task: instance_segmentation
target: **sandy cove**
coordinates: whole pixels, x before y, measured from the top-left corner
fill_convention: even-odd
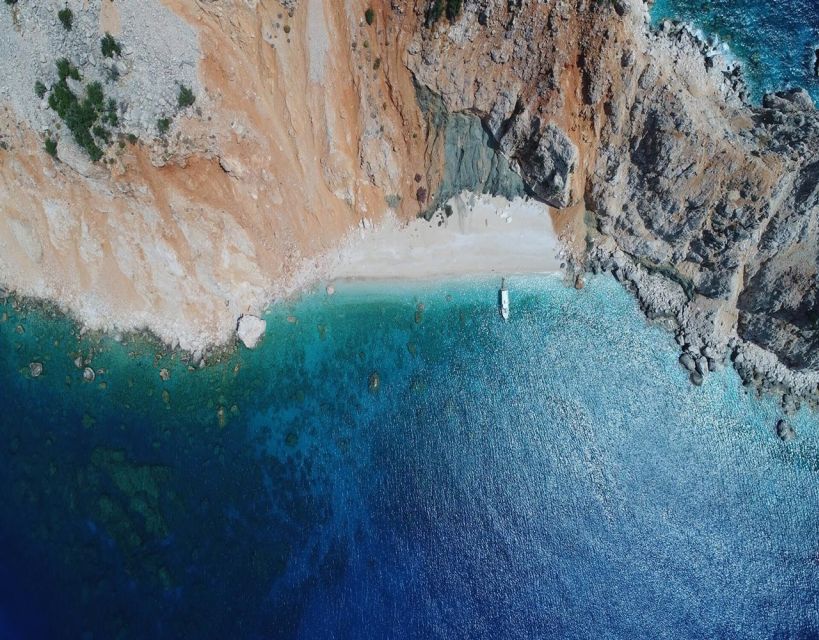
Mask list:
[[[559,269],[560,246],[552,225],[547,206],[532,200],[517,199],[511,202],[501,197],[479,196],[465,193],[449,201],[449,217],[442,210],[430,220],[418,219],[403,225],[394,218],[387,217],[383,224],[372,230],[364,230],[345,245],[327,270],[325,279],[424,279],[479,275],[527,274],[553,272]]]
[[[225,313],[213,316],[207,324],[195,323],[196,314],[176,314],[168,307],[132,315],[86,313],[87,307],[70,305],[64,308],[86,329],[107,331],[113,333],[147,330],[168,345],[191,353],[195,361],[207,356],[208,351],[232,342],[237,337],[237,324],[242,316],[249,318],[263,315],[268,306],[308,292],[319,286],[345,280],[428,280],[475,276],[550,273],[560,270],[561,245],[552,223],[549,207],[534,200],[525,199],[507,200],[501,197],[479,196],[466,192],[448,201],[448,216],[441,209],[430,221],[420,218],[404,223],[389,211],[377,225],[366,219],[335,248],[314,259],[303,259],[297,269],[278,278],[265,301],[234,316]],[[249,343],[256,342],[251,330]]]

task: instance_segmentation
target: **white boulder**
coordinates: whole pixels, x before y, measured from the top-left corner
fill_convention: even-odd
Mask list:
[[[247,348],[252,349],[256,346],[260,339],[264,334],[266,330],[266,321],[255,316],[251,315],[244,315],[239,318],[237,329],[237,335],[242,342]]]

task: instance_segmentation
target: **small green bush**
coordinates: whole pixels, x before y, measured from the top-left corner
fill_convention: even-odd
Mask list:
[[[93,134],[98,138],[102,140],[107,144],[110,144],[112,137],[110,132],[106,128],[101,125],[95,125],[92,130]]]
[[[365,12],[365,18],[366,22],[368,25],[372,25],[374,23],[375,19],[375,13],[373,9],[372,8],[368,8]]]
[[[443,16],[445,9],[445,0],[433,0],[427,11],[426,21],[428,26],[435,23]]]
[[[108,122],[108,124],[114,127],[118,126],[117,102],[113,99],[109,99],[106,110],[106,113],[103,119]]]
[[[121,55],[121,46],[110,33],[106,33],[104,37],[101,40],[101,50],[104,57],[112,58],[116,55]]]
[[[53,138],[47,137],[44,143],[44,150],[53,158],[57,158],[57,143]]]
[[[160,118],[157,122],[157,128],[160,134],[164,135],[169,130],[171,122],[169,118]]]
[[[138,143],[139,139],[135,134],[131,133],[127,135],[127,139],[130,144],[134,145]]]
[[[71,9],[66,7],[58,12],[58,17],[60,21],[66,30],[71,30],[73,25],[73,13]]]
[[[87,99],[88,103],[96,111],[97,115],[103,111],[104,101],[104,96],[102,87],[99,82],[93,82],[88,85],[86,89]]]
[[[463,0],[447,0],[446,7],[446,14],[448,19],[452,22],[456,20],[460,13],[462,8]]]
[[[48,101],[50,108],[56,112],[62,120],[65,118],[70,106],[77,101],[76,97],[70,89],[63,78],[53,88]]]
[[[56,64],[58,72],[58,76],[61,81],[65,81],[69,77],[80,82],[81,76],[77,67],[73,66],[69,60],[65,58],[62,58],[57,60]]]
[[[40,80],[35,82],[35,93],[38,98],[42,99],[45,95],[47,88]]]
[[[450,22],[454,22],[461,13],[463,5],[463,0],[432,0],[427,11],[426,18],[427,26],[430,26],[438,21],[442,17],[446,15]]]
[[[179,108],[185,108],[191,106],[195,103],[195,96],[190,88],[183,85],[180,88],[178,98],[178,104]]]

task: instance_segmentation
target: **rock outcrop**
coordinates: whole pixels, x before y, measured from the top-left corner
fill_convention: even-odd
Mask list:
[[[99,329],[149,329],[166,342],[196,353],[232,339],[238,317],[247,309],[259,313],[272,299],[285,295],[309,278],[309,261],[329,250],[364,219],[377,221],[390,207],[406,219],[419,214],[414,176],[425,172],[423,143],[407,133],[423,129],[412,81],[387,30],[379,7],[372,26],[364,18],[367,2],[212,0],[70,0],[66,3],[40,2],[5,3],[0,10],[0,233],[0,282],[21,295],[55,300],[87,326]],[[73,11],[72,27],[67,30],[56,15],[65,6]],[[84,108],[84,100],[98,89],[103,99]]]
[[[665,23],[658,29],[650,27],[647,6],[641,1],[593,2],[553,0],[546,2],[467,2],[459,20],[417,29],[408,51],[408,64],[420,86],[441,96],[449,112],[476,114],[493,137],[488,144],[509,159],[529,194],[561,209],[555,215],[573,251],[575,269],[610,270],[635,293],[649,316],[669,324],[690,360],[692,381],[700,382],[730,354],[747,380],[816,397],[819,380],[819,308],[817,304],[819,141],[819,115],[806,92],[795,90],[766,96],[762,107],[750,105],[740,67],[684,25]]]

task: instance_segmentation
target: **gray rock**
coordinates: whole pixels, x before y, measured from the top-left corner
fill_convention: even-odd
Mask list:
[[[89,367],[85,367],[83,371],[83,379],[88,382],[92,382],[95,380],[96,374],[93,369]]]
[[[36,378],[40,376],[43,372],[43,367],[42,363],[38,362],[31,362],[29,365],[29,371],[32,378]]]
[[[695,371],[690,374],[690,379],[692,383],[696,386],[701,386],[704,381],[704,377],[699,373]]]
[[[679,360],[680,364],[687,370],[690,372],[694,372],[696,368],[696,364],[692,356],[689,353],[685,352],[680,355]]]
[[[796,437],[796,433],[791,424],[784,419],[780,419],[776,425],[776,435],[784,442],[792,441]]]
[[[560,128],[551,122],[545,126],[534,149],[526,149],[516,155],[521,167],[522,174],[536,196],[548,204],[560,208],[568,206],[571,202],[571,181],[578,159],[578,152],[576,146]]]

